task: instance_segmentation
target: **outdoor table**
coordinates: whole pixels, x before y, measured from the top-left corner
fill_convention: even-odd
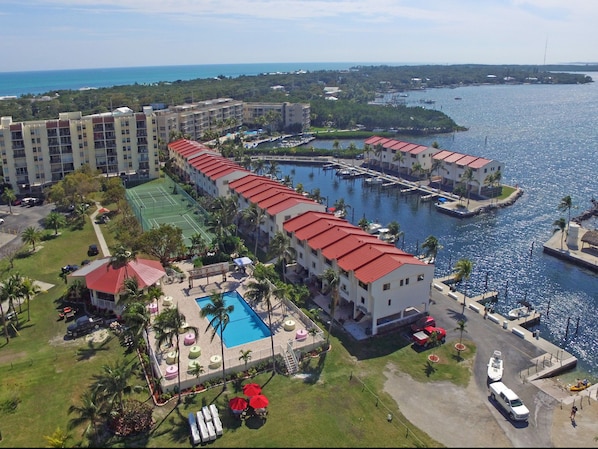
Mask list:
[[[177,358],[177,351],[171,351],[167,353],[166,359],[166,363],[170,365],[175,363]]]
[[[187,322],[183,322],[178,330],[179,334],[185,333],[187,329],[188,325],[189,326]]]
[[[152,303],[148,305],[148,309],[150,313],[157,313],[158,309],[158,304],[156,303]]]
[[[306,339],[308,334],[308,331],[305,329],[301,329],[296,332],[296,340],[297,340],[301,341]]]
[[[190,359],[194,359],[198,358],[201,354],[201,347],[197,345],[192,345],[189,351],[189,357]]]
[[[218,355],[214,355],[210,357],[210,361],[209,368],[214,369],[219,367],[221,363],[222,358]]]
[[[174,378],[176,377],[178,373],[178,369],[177,365],[169,365],[166,369],[166,371],[165,378],[169,380]]]
[[[188,346],[194,344],[196,339],[195,340],[195,335],[192,333],[187,333],[184,338],[184,345]]]
[[[200,364],[198,360],[190,360],[188,364],[188,371],[189,373],[194,370],[196,366],[199,366]]]
[[[286,332],[287,331],[291,331],[295,329],[295,325],[296,325],[294,320],[289,319],[285,321],[283,326]]]
[[[173,300],[172,296],[165,296],[163,300],[163,307],[166,308],[170,308],[173,304]]]

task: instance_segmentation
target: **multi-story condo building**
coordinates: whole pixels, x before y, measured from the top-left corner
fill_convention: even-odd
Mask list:
[[[2,157],[2,178],[18,194],[41,193],[43,189],[57,182],[84,165],[89,165],[92,170],[98,170],[105,176],[127,175],[131,178],[156,178],[159,174],[158,144],[157,139],[155,117],[151,108],[147,107],[141,112],[133,112],[130,108],[123,107],[108,113],[83,116],[81,112],[70,112],[60,113],[58,119],[21,122],[13,122],[11,117],[1,117],[0,122],[0,153]]]
[[[181,134],[192,140],[201,141],[206,131],[216,131],[221,132],[229,129],[234,130],[243,123],[243,115],[244,103],[230,98],[218,98],[193,103],[175,106],[160,110],[155,110],[158,137],[164,150],[171,139],[171,134]]]
[[[270,112],[278,115],[278,119],[282,128],[287,129],[296,128],[296,131],[301,132],[307,131],[310,126],[310,114],[311,112],[309,104],[284,102],[286,103],[246,103],[244,107],[243,122],[249,124],[259,124],[261,117],[267,117]]]

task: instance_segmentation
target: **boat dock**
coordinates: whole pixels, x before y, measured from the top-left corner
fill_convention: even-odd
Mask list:
[[[527,329],[540,321],[541,314],[535,310],[528,316],[513,320],[492,311],[488,311],[486,304],[498,296],[498,292],[491,291],[474,297],[465,296],[461,293],[453,290],[451,286],[454,281],[454,274],[444,277],[434,279],[432,290],[461,304],[466,308],[479,314],[505,331],[509,331],[520,338],[530,342],[546,351],[547,355],[535,362],[542,365],[536,367],[536,372],[524,374],[528,381],[551,377],[559,373],[574,368],[577,364],[577,358],[559,347],[540,337],[538,331],[531,331]]]

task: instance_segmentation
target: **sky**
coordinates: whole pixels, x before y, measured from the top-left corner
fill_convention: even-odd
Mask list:
[[[598,0],[0,0],[0,40],[3,48],[0,72],[62,69],[288,62],[342,62],[412,64],[554,64],[598,61],[595,26],[598,15]]]

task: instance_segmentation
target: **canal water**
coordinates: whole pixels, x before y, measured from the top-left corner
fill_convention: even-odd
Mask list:
[[[473,263],[473,271],[468,284],[468,297],[492,290],[500,292],[495,309],[504,316],[522,300],[528,301],[543,317],[536,328],[542,337],[564,348],[579,358],[579,369],[598,379],[598,274],[544,254],[541,246],[553,235],[555,220],[568,215],[557,209],[561,199],[569,194],[573,200],[572,218],[591,207],[591,199],[598,195],[598,161],[595,156],[598,143],[598,84],[592,83],[586,85],[540,85],[484,86],[438,89],[410,93],[405,99],[408,105],[442,110],[469,131],[424,137],[397,136],[398,139],[428,145],[437,142],[440,148],[498,160],[504,163],[502,183],[521,186],[525,193],[513,206],[462,220],[436,212],[433,202],[421,202],[418,195],[401,195],[397,189],[384,190],[364,185],[362,180],[344,180],[319,167],[280,164],[281,176],[290,175],[295,186],[300,182],[308,192],[318,187],[330,206],[341,197],[349,205],[347,219],[355,224],[363,217],[386,224],[395,219],[405,235],[396,245],[412,253],[421,253],[420,244],[431,234],[443,245],[437,256],[436,277],[448,275],[458,258],[469,258]],[[333,141],[315,139],[308,146],[332,149]],[[351,142],[363,149],[363,140],[340,140],[341,147],[346,148]],[[597,221],[591,219],[583,225],[595,230]],[[419,99],[434,100],[422,105]],[[588,73],[597,81],[598,73]]]

